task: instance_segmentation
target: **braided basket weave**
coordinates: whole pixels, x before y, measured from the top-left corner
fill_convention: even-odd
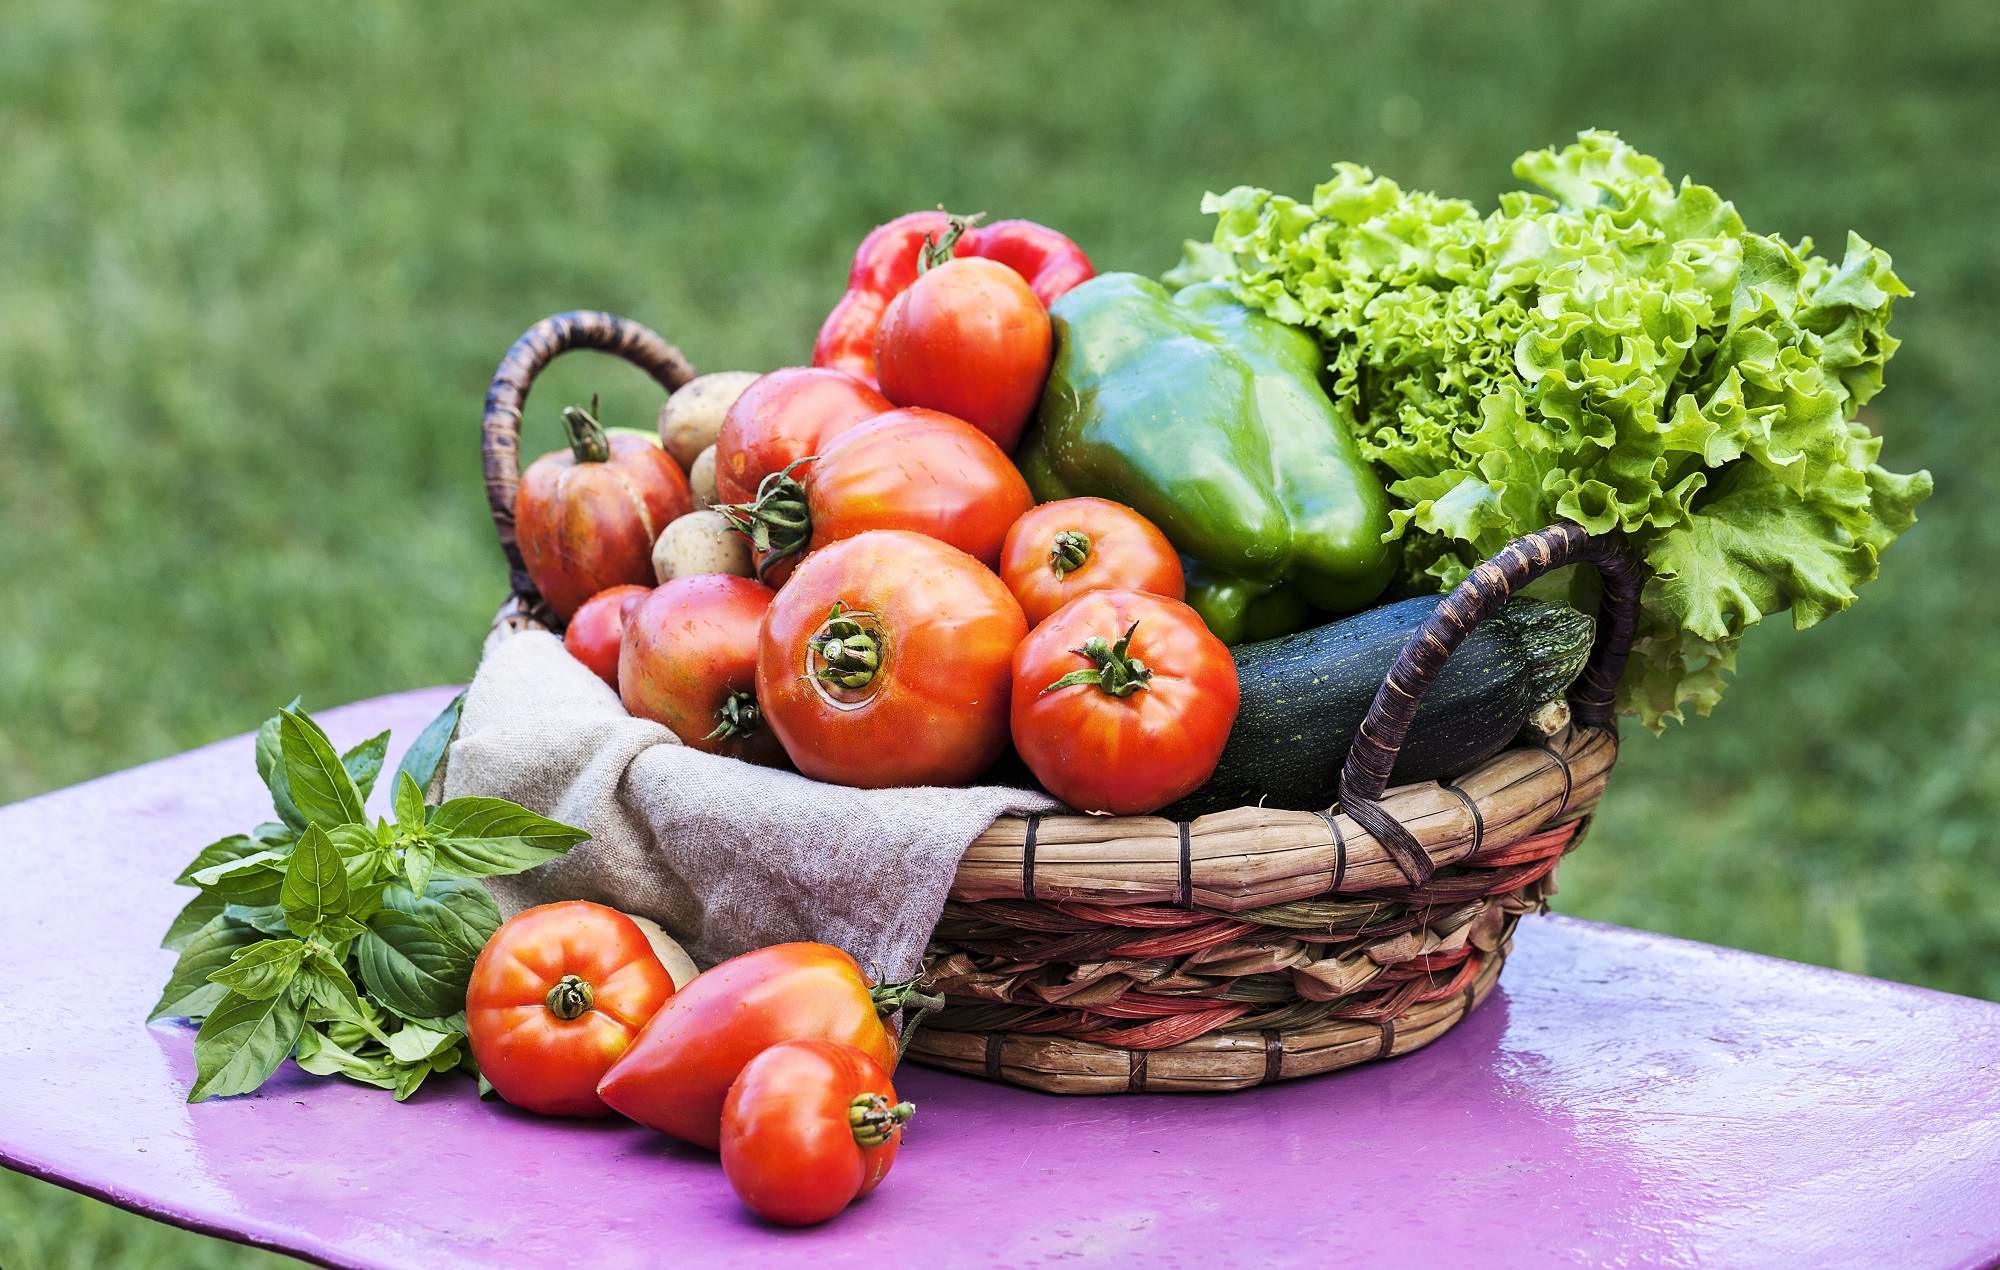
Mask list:
[[[999,819],[963,856],[926,963],[926,977],[947,1002],[913,1037],[908,1056],[926,1063],[1058,1093],[1225,1090],[1312,1074],[1420,1049],[1469,1014],[1496,983],[1518,916],[1544,907],[1558,859],[1580,841],[1618,753],[1612,698],[1633,638],[1641,577],[1625,542],[1562,523],[1523,537],[1471,573],[1412,637],[1382,685],[1342,768],[1337,805],[1321,813],[1242,807],[1179,823],[1159,817],[1036,816]],[[1588,665],[1571,690],[1572,724],[1552,736],[1522,742],[1449,779],[1387,787],[1397,755],[1424,695],[1458,644],[1523,586],[1553,569],[1588,561],[1603,576],[1603,607]],[[528,577],[514,537],[521,407],[538,372],[562,352],[583,347],[622,356],[672,392],[695,374],[681,353],[647,328],[607,313],[577,312],[550,317],[523,334],[500,364],[487,395],[482,441],[489,503],[510,566],[516,612],[559,629]]]

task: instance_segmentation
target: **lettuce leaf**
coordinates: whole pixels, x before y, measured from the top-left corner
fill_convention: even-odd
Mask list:
[[[1881,441],[1854,421],[1899,345],[1886,331],[1895,299],[1909,295],[1886,254],[1851,233],[1838,266],[1780,238],[1749,232],[1731,204],[1690,179],[1672,185],[1659,163],[1606,132],[1584,132],[1572,146],[1522,155],[1513,172],[1546,193],[1512,192],[1483,217],[1470,203],[1403,189],[1357,165],[1341,163],[1308,203],[1245,186],[1203,200],[1218,218],[1212,244],[1192,244],[1175,280],[1224,277],[1247,304],[1317,333],[1328,352],[1331,391],[1351,405],[1362,449],[1385,470],[1411,580],[1446,588],[1513,538],[1558,520],[1627,533],[1651,572],[1638,645],[1621,689],[1621,706],[1657,730],[1689,705],[1704,715],[1718,700],[1745,628],[1787,609],[1802,628],[1848,606],[1931,489],[1929,474],[1897,475],[1876,465]]]

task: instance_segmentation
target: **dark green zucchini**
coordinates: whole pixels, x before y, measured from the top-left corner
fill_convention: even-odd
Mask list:
[[[1233,649],[1242,694],[1238,714],[1217,768],[1206,785],[1160,814],[1182,819],[1248,804],[1305,811],[1325,809],[1336,800],[1339,769],[1379,687],[1411,635],[1435,609],[1437,597],[1421,597],[1369,610],[1314,629]],[[1451,657],[1419,708],[1391,779],[1396,783],[1426,780],[1463,769],[1508,745],[1536,705],[1561,696],[1586,661],[1595,622],[1575,609],[1530,599],[1514,599],[1501,614],[1477,627]]]

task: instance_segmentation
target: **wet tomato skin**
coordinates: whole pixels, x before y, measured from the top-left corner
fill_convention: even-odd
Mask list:
[[[685,744],[704,751],[766,765],[783,764],[783,748],[754,705],[758,639],[763,617],[775,595],[769,587],[747,578],[716,574],[674,579],[658,587],[632,607],[625,623],[616,677],[622,701],[630,714],[664,724]],[[737,708],[727,708],[733,695]]]
[[[897,1107],[897,1096],[888,1075],[877,1062],[853,1046],[827,1040],[803,1040],[776,1044],[749,1061],[732,1086],[723,1108],[720,1151],[724,1172],[741,1201],[760,1216],[783,1225],[802,1226],[824,1222],[878,1186],[893,1165],[900,1143],[900,1126],[862,1135],[851,1124],[850,1111],[857,1101],[880,1110]]]
[[[754,381],[727,411],[716,440],[716,480],[720,503],[742,503],[754,499],[764,478],[814,454],[843,431],[894,408],[878,391],[843,371],[814,367],[775,370]]]
[[[1052,363],[1052,328],[1046,307],[1018,272],[996,261],[967,255],[930,268],[888,305],[875,338],[874,363],[883,395],[899,406],[932,408],[965,420],[991,437],[1003,451],[1011,453],[1036,410]]]
[[[1180,557],[1162,532],[1141,514],[1122,504],[1094,497],[1080,497],[1043,504],[1023,514],[1008,531],[998,572],[1019,601],[1032,628],[1076,596],[1095,590],[1129,589],[1145,591],[1177,600],[1185,598],[1185,576]],[[1051,556],[1059,546],[1068,548],[1065,564],[1081,557],[1081,562],[1059,572]]]
[[[618,666],[626,613],[631,609],[631,602],[650,593],[651,588],[639,585],[622,584],[597,593],[579,607],[564,632],[563,640],[566,650],[616,690],[618,686]]]
[[[649,585],[655,580],[650,559],[653,541],[668,523],[692,510],[692,496],[685,473],[659,446],[642,437],[612,434],[607,439],[609,458],[604,461],[579,461],[571,449],[556,450],[537,459],[521,477],[515,508],[517,544],[534,585],[560,618],[567,622],[588,598],[619,584]]]

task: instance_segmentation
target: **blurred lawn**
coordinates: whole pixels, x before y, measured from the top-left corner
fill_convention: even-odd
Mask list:
[[[1335,158],[1491,204],[1516,153],[1605,126],[1732,197],[1752,227],[1839,246],[1850,227],[1887,249],[1914,290],[1895,327],[1907,342],[1872,416],[1890,435],[1885,463],[1934,470],[1940,491],[1854,611],[1813,632],[1757,632],[1719,714],[1654,740],[1635,727],[1590,844],[1564,871],[1566,911],[2000,999],[2000,640],[1994,639],[2000,410],[1988,379],[2000,364],[2000,16],[1980,1],[1902,6],[1893,20],[1868,3],[1118,4],[1020,6],[704,5],[29,3],[0,8],[0,708],[0,802],[30,795],[247,729],[296,691],[314,706],[467,677],[505,577],[484,508],[475,435],[485,380],[510,339],[547,312],[601,306],[653,324],[709,370],[799,363],[861,233],[892,214],[939,203],[1062,226],[1105,268],[1165,269],[1185,236],[1207,236],[1199,195],[1244,181],[1305,194]],[[0,1175],[0,1266],[249,1265],[271,1261]],[[554,446],[557,407],[602,388],[613,422],[646,426],[659,397],[636,371],[580,354],[547,375],[529,405],[529,453]]]

